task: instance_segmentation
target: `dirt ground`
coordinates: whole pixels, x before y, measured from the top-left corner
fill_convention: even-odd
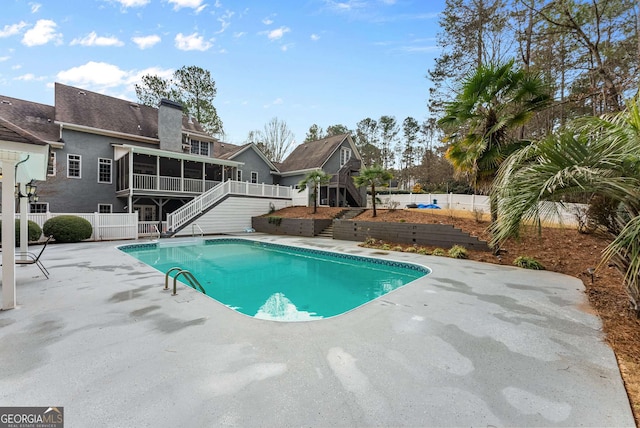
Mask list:
[[[489,252],[469,251],[469,259],[483,262],[512,265],[514,259],[519,256],[533,257],[549,270],[577,277],[583,281],[590,306],[583,309],[596,313],[601,318],[606,336],[606,340],[615,352],[636,420],[636,425],[640,427],[640,321],[630,309],[629,302],[622,284],[622,277],[615,268],[605,265],[600,265],[601,253],[608,243],[608,239],[605,235],[581,234],[572,228],[544,227],[540,236],[532,227],[526,227],[519,240],[510,240],[502,248],[508,252],[502,254],[500,259]],[[490,236],[487,230],[489,223],[485,220],[477,221],[471,213],[433,210],[379,210],[376,218],[372,218],[372,210],[367,210],[356,219],[372,221],[451,224],[484,240],[489,240]],[[343,209],[319,207],[317,213],[313,214],[313,207],[292,207],[270,214],[290,218],[333,218]],[[587,272],[589,268],[597,268],[593,276]],[[434,248],[424,247],[430,250]]]

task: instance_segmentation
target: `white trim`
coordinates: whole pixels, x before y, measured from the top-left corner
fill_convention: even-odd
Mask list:
[[[279,172],[278,168],[270,161],[254,143],[250,143],[240,150],[228,158],[232,159],[239,155],[243,153],[250,148],[252,148],[259,156],[269,167],[272,171]]]
[[[314,167],[314,168],[303,169],[301,170],[289,171],[282,173],[278,174],[282,177],[293,176],[300,175],[304,175],[307,173],[315,171],[320,171],[323,169],[318,167]]]
[[[174,159],[178,159],[187,160],[195,162],[203,162],[208,164],[238,167],[245,164],[242,162],[232,161],[198,155],[155,149],[131,145],[112,144],[115,150],[114,155],[116,161],[128,153],[137,153]]]
[[[67,178],[77,179],[81,179],[82,177],[82,155],[74,154],[69,153],[68,155],[67,153]],[[77,176],[70,176],[69,174],[71,170],[70,165],[69,167],[70,160],[70,156],[76,156],[78,157],[77,162],[78,160],[78,171],[79,175]]]
[[[250,176],[250,183],[254,184],[258,184],[259,180],[259,173],[256,171],[251,171]],[[255,175],[255,182],[254,179],[254,173]]]
[[[98,159],[97,178],[97,182],[101,184],[112,184],[113,180],[113,160],[109,158],[103,158],[99,157]],[[108,161],[109,167],[109,181],[101,181],[100,179],[101,171],[100,169],[101,165],[101,161]]]
[[[159,138],[153,138],[147,137],[131,134],[113,131],[106,130],[97,128],[74,124],[63,122],[55,121],[53,122],[60,125],[60,132],[62,137],[62,132],[63,128],[93,134],[108,136],[124,139],[149,143],[160,144]]]

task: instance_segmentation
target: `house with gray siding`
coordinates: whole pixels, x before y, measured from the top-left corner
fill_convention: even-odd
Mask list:
[[[341,134],[298,145],[293,151],[278,167],[279,171],[279,184],[285,186],[296,186],[311,171],[320,170],[332,176],[329,184],[319,187],[318,204],[328,206],[344,206],[357,207],[366,206],[366,188],[356,188],[352,178],[359,173],[362,162],[361,156],[349,134]]]
[[[113,213],[138,211],[139,221],[162,221],[171,212],[223,181],[234,180],[273,184],[278,170],[260,151],[255,145],[238,146],[224,143],[206,133],[197,121],[184,115],[181,104],[165,99],[155,108],[74,87],[55,83],[55,106],[49,106],[0,95],[0,117],[20,128],[32,133],[50,146],[50,160],[46,180],[38,183],[39,200],[30,206],[30,212],[90,212]]]

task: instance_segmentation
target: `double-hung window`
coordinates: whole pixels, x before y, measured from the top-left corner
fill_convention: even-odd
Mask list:
[[[67,178],[81,178],[81,155],[71,154],[67,154]]]
[[[349,148],[342,148],[340,152],[340,166],[343,166],[350,160],[351,156],[351,149]]]
[[[56,167],[57,169],[56,160],[56,152],[52,151],[50,153],[49,162],[47,168],[47,176],[55,176],[56,174]]]
[[[209,156],[209,143],[196,140],[192,140],[190,141],[191,147],[190,152],[193,154],[197,154],[205,156]]]
[[[100,158],[98,160],[98,183],[104,183],[111,184],[112,180],[112,159]]]
[[[258,172],[252,171],[251,174],[251,183],[255,183],[254,184],[258,183]]]

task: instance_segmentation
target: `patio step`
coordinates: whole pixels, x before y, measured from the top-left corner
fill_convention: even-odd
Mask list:
[[[356,217],[366,210],[362,209],[347,209],[340,212],[336,218],[343,220],[348,220]],[[332,238],[333,240],[333,223],[332,223],[324,229],[317,235],[317,237]]]

